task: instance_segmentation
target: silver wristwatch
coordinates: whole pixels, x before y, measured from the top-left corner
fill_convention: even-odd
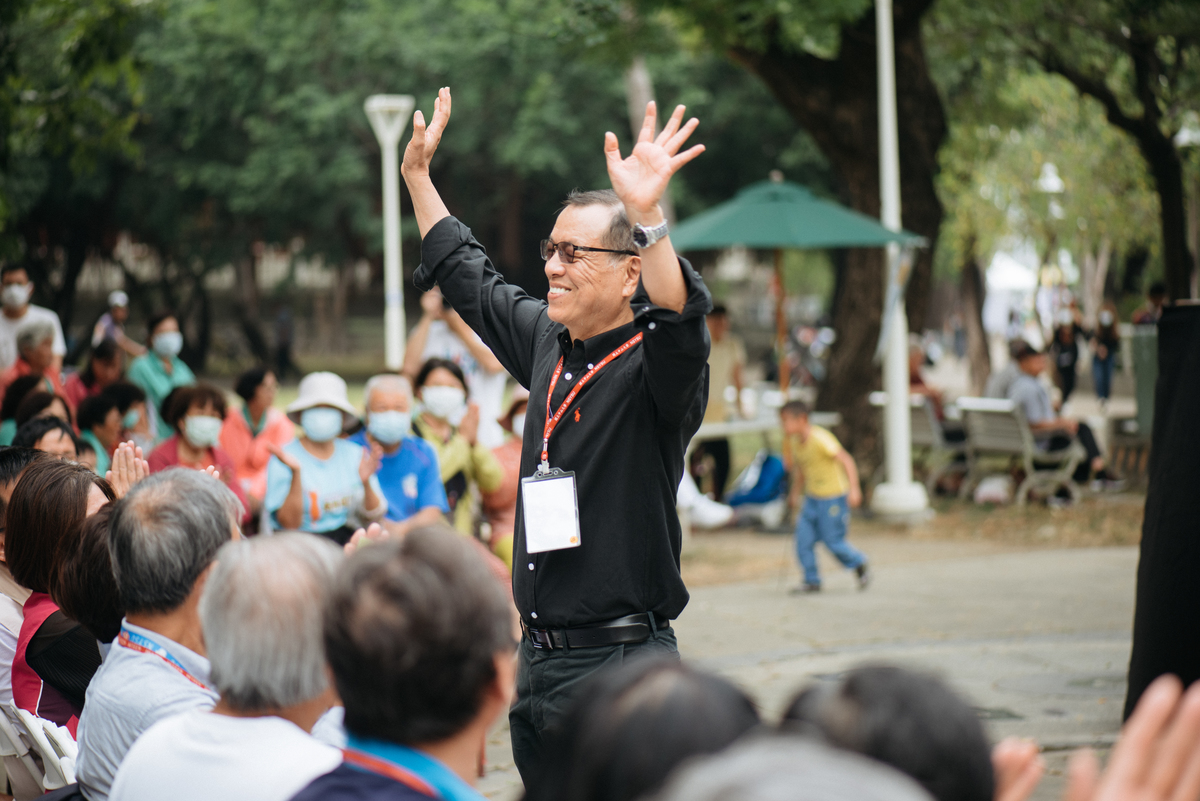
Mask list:
[[[633,225],[632,234],[635,245],[639,250],[646,249],[667,235],[669,226],[667,221],[665,220],[657,226],[651,227],[647,227],[640,224]]]

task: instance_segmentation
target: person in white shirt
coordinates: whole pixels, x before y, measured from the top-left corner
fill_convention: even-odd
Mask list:
[[[34,287],[23,267],[9,264],[0,270],[0,371],[7,370],[16,362],[18,355],[16,340],[17,331],[23,323],[41,319],[53,324],[54,330],[52,350],[54,357],[53,367],[61,369],[66,350],[65,340],[58,315],[51,310],[30,304]]]
[[[456,312],[444,304],[440,291],[435,288],[424,293],[421,299],[422,317],[410,333],[407,342],[403,371],[410,380],[414,380],[425,362],[432,357],[446,359],[458,365],[465,375],[471,401],[477,405],[480,411],[477,441],[489,449],[504,443],[506,433],[498,422],[503,413],[503,397],[508,374],[494,354]]]
[[[195,710],[157,723],[137,740],[120,766],[109,797],[114,801],[212,801],[286,801],[315,778],[334,769],[343,761],[341,751],[310,736],[314,724],[338,700],[329,682],[323,642],[323,612],[342,553],[333,543],[311,534],[294,533],[228,543],[217,553],[216,564],[200,601],[200,614],[213,680],[221,696],[213,711]]]

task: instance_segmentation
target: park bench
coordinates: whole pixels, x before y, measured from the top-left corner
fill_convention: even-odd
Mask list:
[[[950,442],[946,440],[944,427],[937,417],[932,404],[927,397],[913,393],[910,398],[910,427],[914,472],[923,472],[925,476],[924,484],[929,495],[933,495],[941,478],[954,469],[965,469],[965,464],[958,458],[965,454],[965,443]],[[881,409],[886,405],[887,392],[872,392],[869,397],[870,404]],[[886,464],[881,464],[872,475],[871,485],[875,486],[885,478]]]
[[[1072,478],[1075,469],[1085,455],[1081,446],[1073,440],[1068,447],[1056,450],[1040,450],[1020,407],[1012,401],[992,398],[962,397],[956,403],[962,411],[964,424],[967,434],[966,449],[968,473],[960,489],[960,497],[969,497],[972,488],[984,475],[985,461],[1004,461],[1009,469],[1018,464],[1023,468],[1025,477],[1015,493],[1019,505],[1025,505],[1031,490],[1052,491],[1064,488],[1071,494],[1072,500],[1078,500],[1079,488]]]

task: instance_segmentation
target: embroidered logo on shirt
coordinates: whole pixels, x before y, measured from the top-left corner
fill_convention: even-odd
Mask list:
[[[579,422],[580,420],[580,409],[576,408],[574,415],[575,422]]]
[[[408,498],[415,499],[418,497],[418,477],[414,474],[407,474],[402,480],[401,484],[404,495]]]

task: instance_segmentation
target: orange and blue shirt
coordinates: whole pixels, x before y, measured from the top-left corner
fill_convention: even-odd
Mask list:
[[[338,768],[318,778],[293,797],[291,801],[427,801],[432,798],[447,801],[483,801],[483,796],[441,762],[415,749],[393,743],[350,735],[343,762]]]

